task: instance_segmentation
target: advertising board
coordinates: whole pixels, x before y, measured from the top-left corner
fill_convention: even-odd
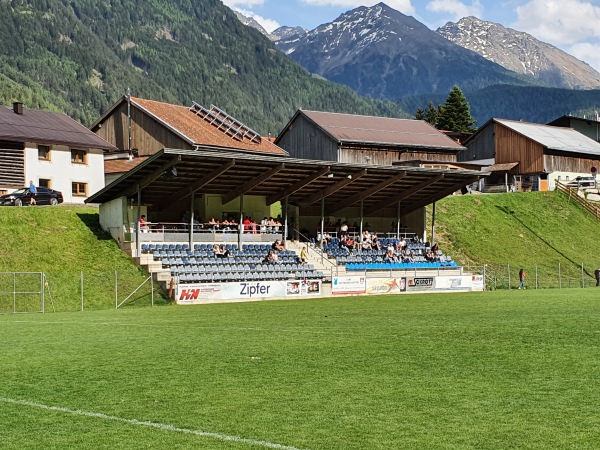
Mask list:
[[[437,291],[462,290],[472,290],[472,275],[464,276],[466,275],[458,275],[454,276],[439,276],[435,277],[434,289]]]
[[[482,275],[472,275],[472,290],[475,291],[483,291],[484,289],[484,276]]]
[[[423,291],[432,290],[434,286],[434,277],[407,277],[407,283],[406,285],[407,291]]]
[[[389,294],[406,292],[406,278],[402,277],[397,278],[367,278],[366,291],[367,294]]]
[[[366,276],[342,276],[340,277],[333,277],[332,282],[332,294],[356,294],[365,293],[366,286],[365,285]]]

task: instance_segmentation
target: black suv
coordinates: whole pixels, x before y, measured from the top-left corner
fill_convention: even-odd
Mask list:
[[[0,206],[18,206],[29,205],[31,196],[28,188],[23,188],[8,194],[0,196]],[[57,205],[63,202],[63,197],[61,192],[48,188],[38,187],[35,199],[37,205]]]

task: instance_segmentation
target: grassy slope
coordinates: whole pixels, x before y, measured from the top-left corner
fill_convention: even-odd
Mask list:
[[[321,299],[206,305],[195,307],[142,309],[20,316],[0,316],[0,341],[5,343],[0,359],[0,416],[4,449],[77,448],[259,449],[255,446],[177,432],[7,403],[6,398],[188,428],[267,441],[311,450],[464,449],[595,449],[600,446],[599,389],[600,304],[593,289],[567,289]]]
[[[0,243],[0,272],[46,272],[54,302],[59,310],[73,310],[81,307],[81,272],[84,272],[84,300],[88,308],[107,308],[113,306],[115,301],[115,272],[118,272],[120,296],[121,300],[145,280],[147,274],[138,268],[134,262],[121,251],[109,235],[103,232],[98,223],[98,209],[91,207],[62,206],[58,207],[46,207],[0,208],[0,228],[2,232]],[[1,276],[2,291],[12,290],[12,277]],[[0,311],[7,311],[7,302],[12,304],[12,296],[0,297]],[[136,300],[147,304],[147,290],[143,288]],[[26,290],[31,286],[23,279],[20,288]],[[33,306],[22,304],[22,309],[26,310]]]
[[[532,286],[536,264],[540,275],[541,287],[558,286],[558,267],[560,263],[563,287],[566,283],[577,284],[581,279],[581,264],[584,264],[586,285],[592,284],[594,269],[600,264],[598,234],[598,221],[559,192],[533,192],[512,194],[474,195],[448,197],[436,204],[436,239],[444,250],[464,265],[477,265],[488,264],[490,270],[506,272],[507,264],[511,266],[512,284],[515,285],[519,267],[524,267]],[[428,216],[431,221],[431,207]]]

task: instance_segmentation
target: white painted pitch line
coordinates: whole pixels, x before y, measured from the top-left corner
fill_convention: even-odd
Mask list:
[[[96,418],[124,423],[132,425],[149,427],[174,432],[194,435],[203,437],[207,437],[223,441],[229,441],[268,448],[283,450],[302,450],[295,447],[274,443],[231,435],[227,435],[213,432],[176,427],[172,425],[147,421],[141,421],[134,419],[127,419],[115,416],[105,415],[107,414],[72,409],[64,407],[51,406],[29,401],[15,399],[4,397],[0,397],[0,402],[11,404],[31,407],[49,411],[58,412],[79,416]]]

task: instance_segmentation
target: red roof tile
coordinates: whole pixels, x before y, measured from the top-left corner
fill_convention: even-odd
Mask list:
[[[192,145],[196,144],[228,148],[232,148],[244,151],[250,151],[263,153],[287,155],[286,151],[275,145],[267,139],[261,139],[260,144],[244,137],[242,141],[235,139],[200,117],[188,107],[169,104],[152,100],[131,97],[132,104],[142,109],[164,123],[175,131],[182,135]]]

